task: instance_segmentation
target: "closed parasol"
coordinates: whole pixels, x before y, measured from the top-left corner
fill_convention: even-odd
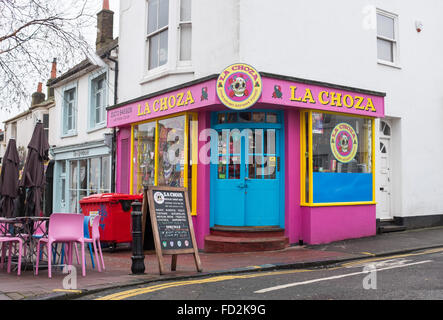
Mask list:
[[[44,185],[45,187],[45,161],[49,159],[48,155],[49,149],[49,145],[44,132],[43,124],[39,121],[35,127],[30,143],[28,145],[28,152],[22,176],[20,181],[19,186],[25,189],[26,193],[25,208],[25,216],[40,216],[42,211],[42,205],[41,207]]]
[[[14,199],[18,196],[19,162],[19,157],[18,152],[16,147],[16,143],[15,139],[10,139],[5,153],[3,159],[3,163],[1,172],[0,177],[0,193],[1,197],[0,204],[0,216],[9,218],[13,216],[14,206]]]

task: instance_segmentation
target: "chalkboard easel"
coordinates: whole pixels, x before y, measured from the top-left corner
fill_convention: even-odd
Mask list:
[[[160,274],[164,274],[166,270],[163,257],[164,254],[172,254],[171,271],[175,271],[177,264],[177,255],[182,254],[193,254],[196,267],[198,272],[202,272],[201,262],[199,257],[190,210],[189,200],[186,188],[169,187],[160,187],[150,186],[147,191],[147,196],[155,247],[159,265]]]

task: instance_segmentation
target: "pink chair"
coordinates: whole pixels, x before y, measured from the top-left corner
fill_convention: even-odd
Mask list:
[[[7,272],[9,273],[11,272],[12,252],[12,246],[13,242],[17,242],[19,246],[18,261],[18,268],[17,275],[20,276],[21,272],[21,261],[23,246],[23,242],[21,238],[10,236],[3,236],[5,237],[0,237],[0,243],[2,243],[2,247],[4,252],[4,244],[9,242],[9,246],[8,263]],[[4,257],[2,253],[1,266],[2,267],[3,267],[4,259]]]
[[[50,216],[48,232],[48,237],[41,238],[38,243],[37,252],[36,275],[38,275],[38,269],[40,257],[40,247],[42,242],[47,243],[48,269],[48,278],[52,277],[51,267],[52,253],[52,243],[68,243],[68,265],[72,265],[72,248],[74,243],[81,243],[82,259],[82,275],[86,276],[85,267],[85,245],[83,233],[83,221],[84,219],[82,214],[73,214],[55,213]]]
[[[96,216],[93,221],[92,226],[92,237],[90,238],[86,238],[83,240],[87,243],[92,243],[94,248],[95,255],[99,272],[101,272],[100,262],[98,258],[97,247],[100,254],[102,268],[105,270],[105,267],[101,248],[99,228],[100,216]]]

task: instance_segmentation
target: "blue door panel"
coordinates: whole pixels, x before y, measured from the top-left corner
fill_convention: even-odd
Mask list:
[[[211,164],[211,225],[240,226],[279,226],[284,227],[284,204],[282,198],[283,187],[282,183],[283,171],[279,164],[283,157],[280,124],[254,123],[250,124],[242,123],[237,126],[240,131],[251,129],[254,133],[253,137],[246,135],[241,137],[241,152],[234,155],[242,157],[239,168],[240,174],[236,173],[234,177],[229,172],[229,161],[227,166],[220,169],[218,164]],[[273,130],[273,135],[270,139],[275,141],[275,148],[270,151],[269,147],[257,148],[255,141],[260,141],[265,144],[265,135],[257,134],[256,130]],[[225,146],[220,147],[213,145],[210,150],[218,150],[212,159],[217,158],[229,159],[229,140],[219,133],[219,139],[226,142]],[[261,177],[255,167],[263,164],[269,172],[273,172],[272,176]],[[225,129],[237,129],[233,123],[224,125],[214,122],[218,133]],[[263,162],[254,162],[254,160],[257,155],[263,159],[268,159]],[[213,116],[213,120],[217,119],[216,112]],[[255,163],[251,167],[250,161]],[[267,132],[266,137],[271,133]]]

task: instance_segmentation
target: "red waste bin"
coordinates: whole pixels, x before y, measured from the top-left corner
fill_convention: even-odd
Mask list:
[[[100,222],[99,226],[100,236],[100,242],[111,243],[111,249],[115,249],[116,244],[132,242],[132,237],[131,214],[132,210],[131,203],[136,200],[142,202],[143,194],[133,195],[113,193],[106,193],[104,194],[96,194],[84,198],[79,202],[81,207],[82,213],[86,216],[100,216]],[[91,235],[91,224],[90,227],[89,225]]]

